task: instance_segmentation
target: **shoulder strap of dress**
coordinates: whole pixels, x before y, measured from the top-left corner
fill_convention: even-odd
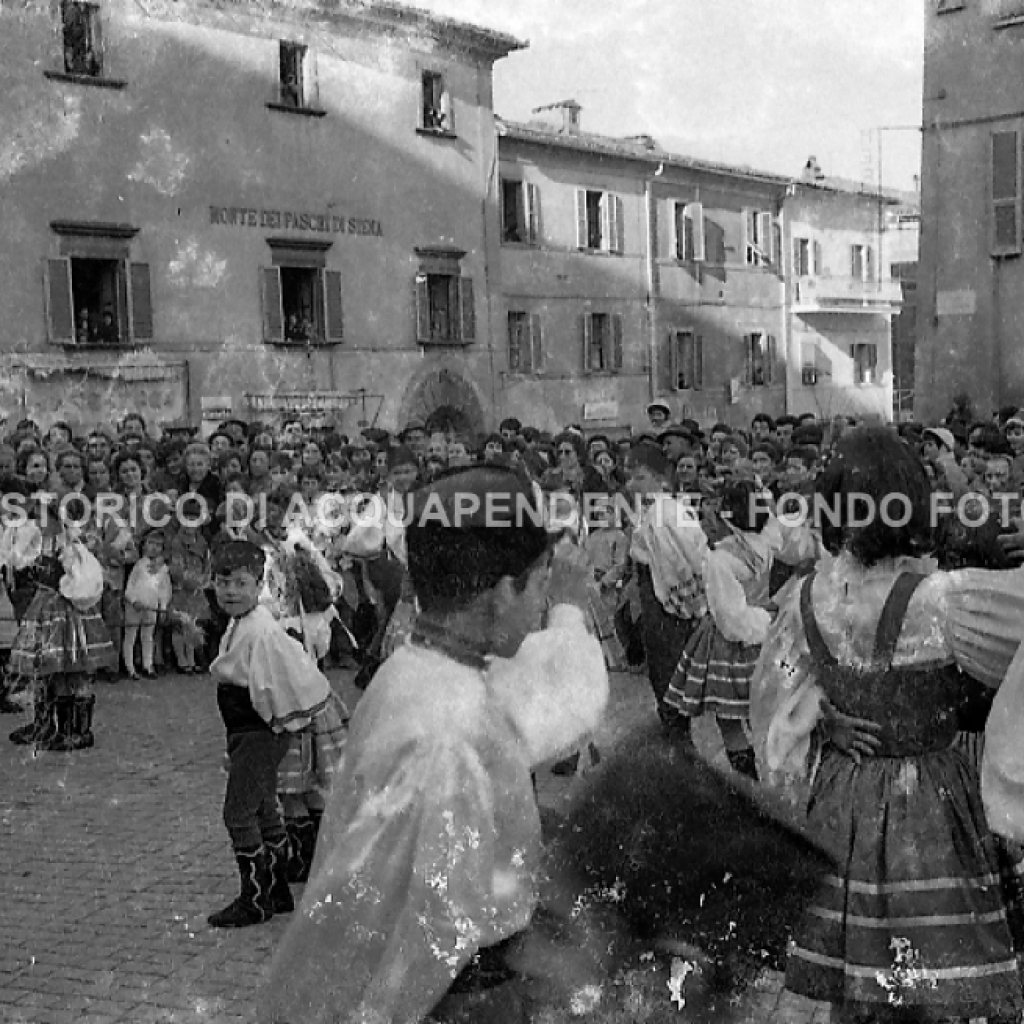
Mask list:
[[[875,662],[890,666],[892,661],[910,601],[916,590],[926,577],[924,574],[906,572],[900,575],[895,582],[884,604],[877,628],[874,652]]]
[[[812,588],[816,573],[812,572],[806,576],[801,586],[800,597],[800,612],[805,635],[812,657],[819,663],[832,665],[836,664],[837,660],[829,649],[822,635],[814,612],[812,598]]]

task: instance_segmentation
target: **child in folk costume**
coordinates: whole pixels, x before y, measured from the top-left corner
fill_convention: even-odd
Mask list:
[[[41,534],[37,524],[22,513],[21,508],[15,504],[10,508],[0,507],[0,713],[21,713],[22,705],[10,698],[18,688],[18,681],[8,672],[11,650],[17,638],[20,621],[32,597],[28,575],[29,569],[40,554]],[[8,494],[20,502],[25,498],[24,489],[10,476],[2,481],[5,499]]]
[[[218,682],[217,701],[226,728],[229,766],[223,818],[232,842],[241,882],[240,894],[232,903],[208,918],[212,927],[233,928],[257,924],[295,908],[288,882],[290,845],[278,800],[278,771],[297,735],[311,730],[313,743],[328,760],[338,757],[345,727],[330,685],[299,643],[290,637],[259,600],[264,578],[265,552],[249,541],[233,541],[220,545],[213,559],[215,596],[230,620],[210,672]],[[322,771],[329,774],[326,760]]]
[[[666,731],[671,733],[679,723],[679,713],[665,704],[664,698],[686,643],[707,609],[701,574],[708,548],[706,535],[690,502],[671,497],[672,465],[657,445],[642,440],[631,448],[626,461],[627,491],[644,502],[645,509],[631,538],[630,557],[636,575],[641,615],[640,619],[650,683],[655,695],[659,716]]]
[[[196,497],[183,500],[177,528],[170,542],[169,565],[172,587],[172,594],[169,609],[174,614],[200,625],[210,619],[210,607],[206,592],[210,584],[210,557],[209,546],[203,532],[204,522],[202,504]],[[172,643],[179,671],[187,675],[196,672],[196,648],[191,631],[186,628],[183,621],[172,622]]]
[[[443,477],[416,493],[407,536],[409,567],[421,610],[411,638],[381,667],[354,714],[342,771],[329,799],[320,845],[301,907],[279,947],[262,997],[260,1020],[325,1024],[336,1021],[414,1022],[422,1019],[525,1022],[524,979],[516,969],[515,953],[537,905],[536,873],[543,850],[530,768],[571,748],[597,724],[607,700],[608,684],[599,646],[585,628],[587,566],[582,551],[568,544],[551,558],[551,537],[536,516],[516,517],[514,510],[533,496],[515,474],[497,467],[479,467]],[[537,632],[547,602],[554,602],[547,628]],[[460,502],[467,495],[479,499],[473,512]]]
[[[688,734],[692,718],[707,712],[715,714],[731,767],[740,773],[757,779],[754,754],[742,724],[749,718],[749,684],[772,617],[767,610],[769,576],[777,544],[774,532],[764,532],[770,520],[769,506],[754,481],[740,480],[727,484],[723,490],[719,514],[729,533],[705,555],[701,573],[709,610],[687,642],[665,697],[665,703],[680,714],[676,730]]]
[[[142,555],[134,565],[125,588],[125,630],[123,646],[123,658],[129,678],[138,679],[135,667],[135,649],[137,639],[141,648],[142,674],[148,678],[154,678],[156,674],[154,666],[154,648],[157,620],[166,611],[172,599],[172,585],[169,567],[165,555],[167,543],[166,535],[161,530],[152,530],[141,541]]]
[[[752,687],[751,720],[769,780],[803,799],[809,826],[838,862],[795,932],[787,963],[786,986],[798,994],[832,1003],[834,1021],[955,1021],[984,1016],[991,1022],[1019,1021],[1022,1005],[1019,914],[1001,880],[999,850],[985,819],[1000,829],[1023,818],[1021,802],[983,777],[955,743],[962,712],[977,684],[999,689],[1024,635],[1024,573],[975,570],[937,572],[921,554],[931,542],[930,487],[920,459],[894,434],[882,428],[861,428],[843,436],[820,484],[824,501],[839,512],[839,523],[823,522],[824,539],[835,556],[780,595],[780,613],[767,634]],[[869,498],[878,509],[892,493],[903,497],[900,513],[851,522],[850,497]],[[1019,761],[1019,731],[1014,722],[1013,748],[986,747],[997,782]],[[1000,688],[988,729],[999,725]]]
[[[95,699],[91,682],[98,671],[117,668],[117,654],[98,609],[103,585],[102,568],[78,538],[78,530],[70,521],[84,521],[85,504],[73,499],[54,509],[43,505],[39,511],[39,555],[33,566],[35,594],[22,620],[10,659],[10,671],[33,681],[34,721],[13,733],[10,738],[15,742],[50,750],[68,751],[91,747],[94,743],[92,728]]]

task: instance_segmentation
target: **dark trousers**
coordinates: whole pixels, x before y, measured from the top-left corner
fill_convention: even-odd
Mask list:
[[[223,819],[235,850],[249,850],[265,841],[274,842],[286,835],[277,793],[277,772],[288,746],[288,736],[267,730],[228,733],[229,771],[224,803]]]
[[[646,565],[636,564],[641,612],[641,626],[646,656],[649,680],[660,708],[684,649],[698,621],[693,619],[682,619],[665,611],[655,593],[651,571]]]

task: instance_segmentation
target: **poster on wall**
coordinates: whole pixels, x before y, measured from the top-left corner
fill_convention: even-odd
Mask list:
[[[127,412],[139,412],[150,425],[167,424],[187,418],[188,363],[63,365],[56,363],[13,364],[5,368],[4,387],[0,393],[0,408],[9,422],[26,417],[34,419],[44,428],[58,420],[64,420],[76,428],[115,425]]]

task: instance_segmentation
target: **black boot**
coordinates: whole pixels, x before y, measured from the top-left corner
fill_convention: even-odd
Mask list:
[[[49,742],[57,732],[56,723],[55,702],[53,698],[48,696],[37,695],[34,704],[34,717],[32,722],[13,731],[9,737],[12,742],[21,745],[30,745],[39,742]]]
[[[264,847],[267,853],[269,870],[271,878],[268,900],[274,913],[289,913],[295,910],[294,900],[289,888],[289,864],[290,842],[288,836],[284,836],[275,843],[266,843]]]
[[[68,752],[76,749],[73,740],[73,732],[75,721],[75,698],[71,696],[61,696],[54,699],[56,728],[52,736],[47,739],[37,739],[36,744],[39,749],[57,752]]]
[[[693,746],[692,731],[691,733],[692,719],[688,716],[682,714],[669,706],[662,704],[658,711],[662,726],[662,732],[664,737],[672,742],[691,747]]]
[[[208,917],[208,923],[214,928],[238,928],[263,923],[274,915],[269,900],[271,881],[267,852],[261,847],[234,851],[241,882],[240,894],[231,904]]]
[[[92,725],[95,702],[95,695],[74,698],[72,716],[72,733],[71,738],[74,749],[85,749],[94,746],[94,736],[92,730]]]
[[[748,777],[755,781],[759,779],[754,751],[749,747],[742,750],[727,750],[727,756],[730,764],[737,773]]]
[[[291,844],[291,856],[288,873],[288,881],[295,883],[304,883],[308,880],[316,839],[316,826],[312,819],[295,819],[287,822],[286,826]]]

